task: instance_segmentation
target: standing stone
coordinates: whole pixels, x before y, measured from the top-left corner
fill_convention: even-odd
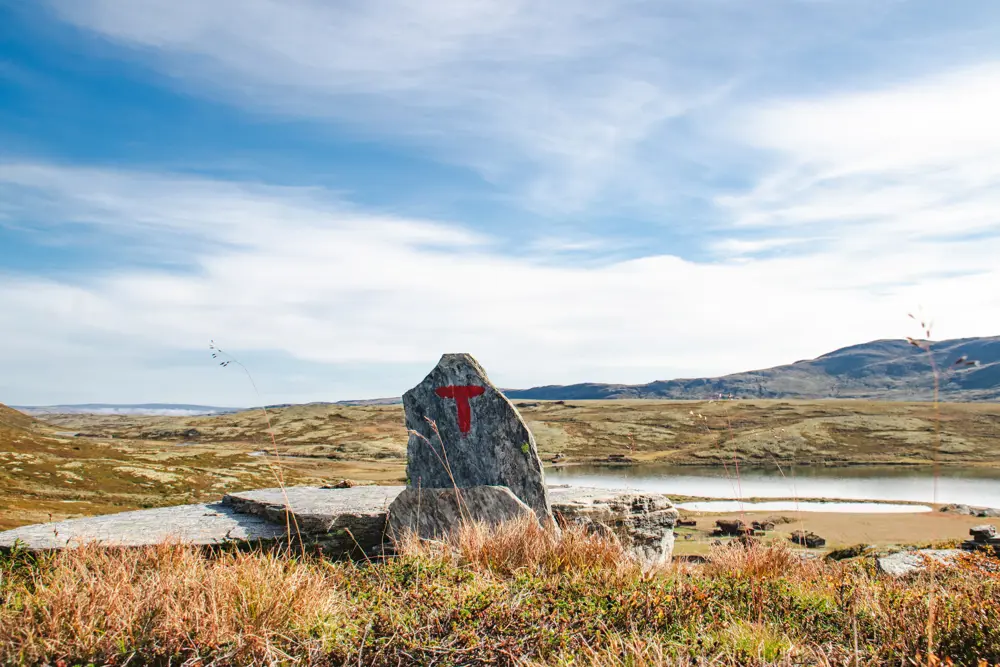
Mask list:
[[[420,384],[403,395],[406,425],[409,430],[407,475],[409,486],[423,488],[443,488],[485,486],[506,486],[533,511],[544,525],[554,525],[541,462],[534,438],[516,409],[489,380],[485,372],[470,354],[444,354],[438,364]]]

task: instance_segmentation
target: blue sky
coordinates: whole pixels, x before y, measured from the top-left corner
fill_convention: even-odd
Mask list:
[[[502,387],[594,381],[630,382],[731,372],[793,361],[866,340],[915,334],[906,314],[922,307],[940,338],[1000,334],[1000,6],[996,2],[720,0],[534,3],[506,0],[355,1],[297,0],[0,0],[0,401],[16,404],[167,401],[249,406],[260,401],[241,374],[212,365],[207,344],[213,339],[249,366],[267,403],[397,395],[420,380],[442,352],[471,351]]]

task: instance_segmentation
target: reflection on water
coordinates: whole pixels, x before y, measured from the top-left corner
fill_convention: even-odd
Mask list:
[[[686,510],[702,512],[718,512],[790,511],[851,513],[911,513],[930,512],[931,508],[925,505],[916,505],[881,503],[847,502],[817,502],[771,501],[754,503],[726,500],[724,501],[707,501],[680,503],[676,507]]]
[[[650,465],[635,466],[570,466],[545,471],[549,483],[606,488],[625,488],[676,495],[712,498],[827,498],[849,500],[877,500],[950,503],[962,503],[975,506],[1000,507],[1000,471],[969,468],[941,468],[936,482],[931,468],[872,466],[831,467],[763,468],[740,468],[738,478],[733,468]]]

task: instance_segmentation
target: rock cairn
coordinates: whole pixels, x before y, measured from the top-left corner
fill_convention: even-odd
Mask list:
[[[983,524],[972,527],[969,532],[972,539],[965,542],[961,545],[963,549],[973,551],[983,550],[986,551],[992,550],[996,555],[1000,556],[1000,538],[994,525],[988,524]]]

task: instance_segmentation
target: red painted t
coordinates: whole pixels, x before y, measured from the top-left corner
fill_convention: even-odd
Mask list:
[[[483,394],[485,390],[483,386],[464,385],[446,386],[437,388],[435,392],[439,397],[453,399],[456,401],[458,422],[459,428],[462,434],[468,433],[471,427],[471,410],[469,399]]]

